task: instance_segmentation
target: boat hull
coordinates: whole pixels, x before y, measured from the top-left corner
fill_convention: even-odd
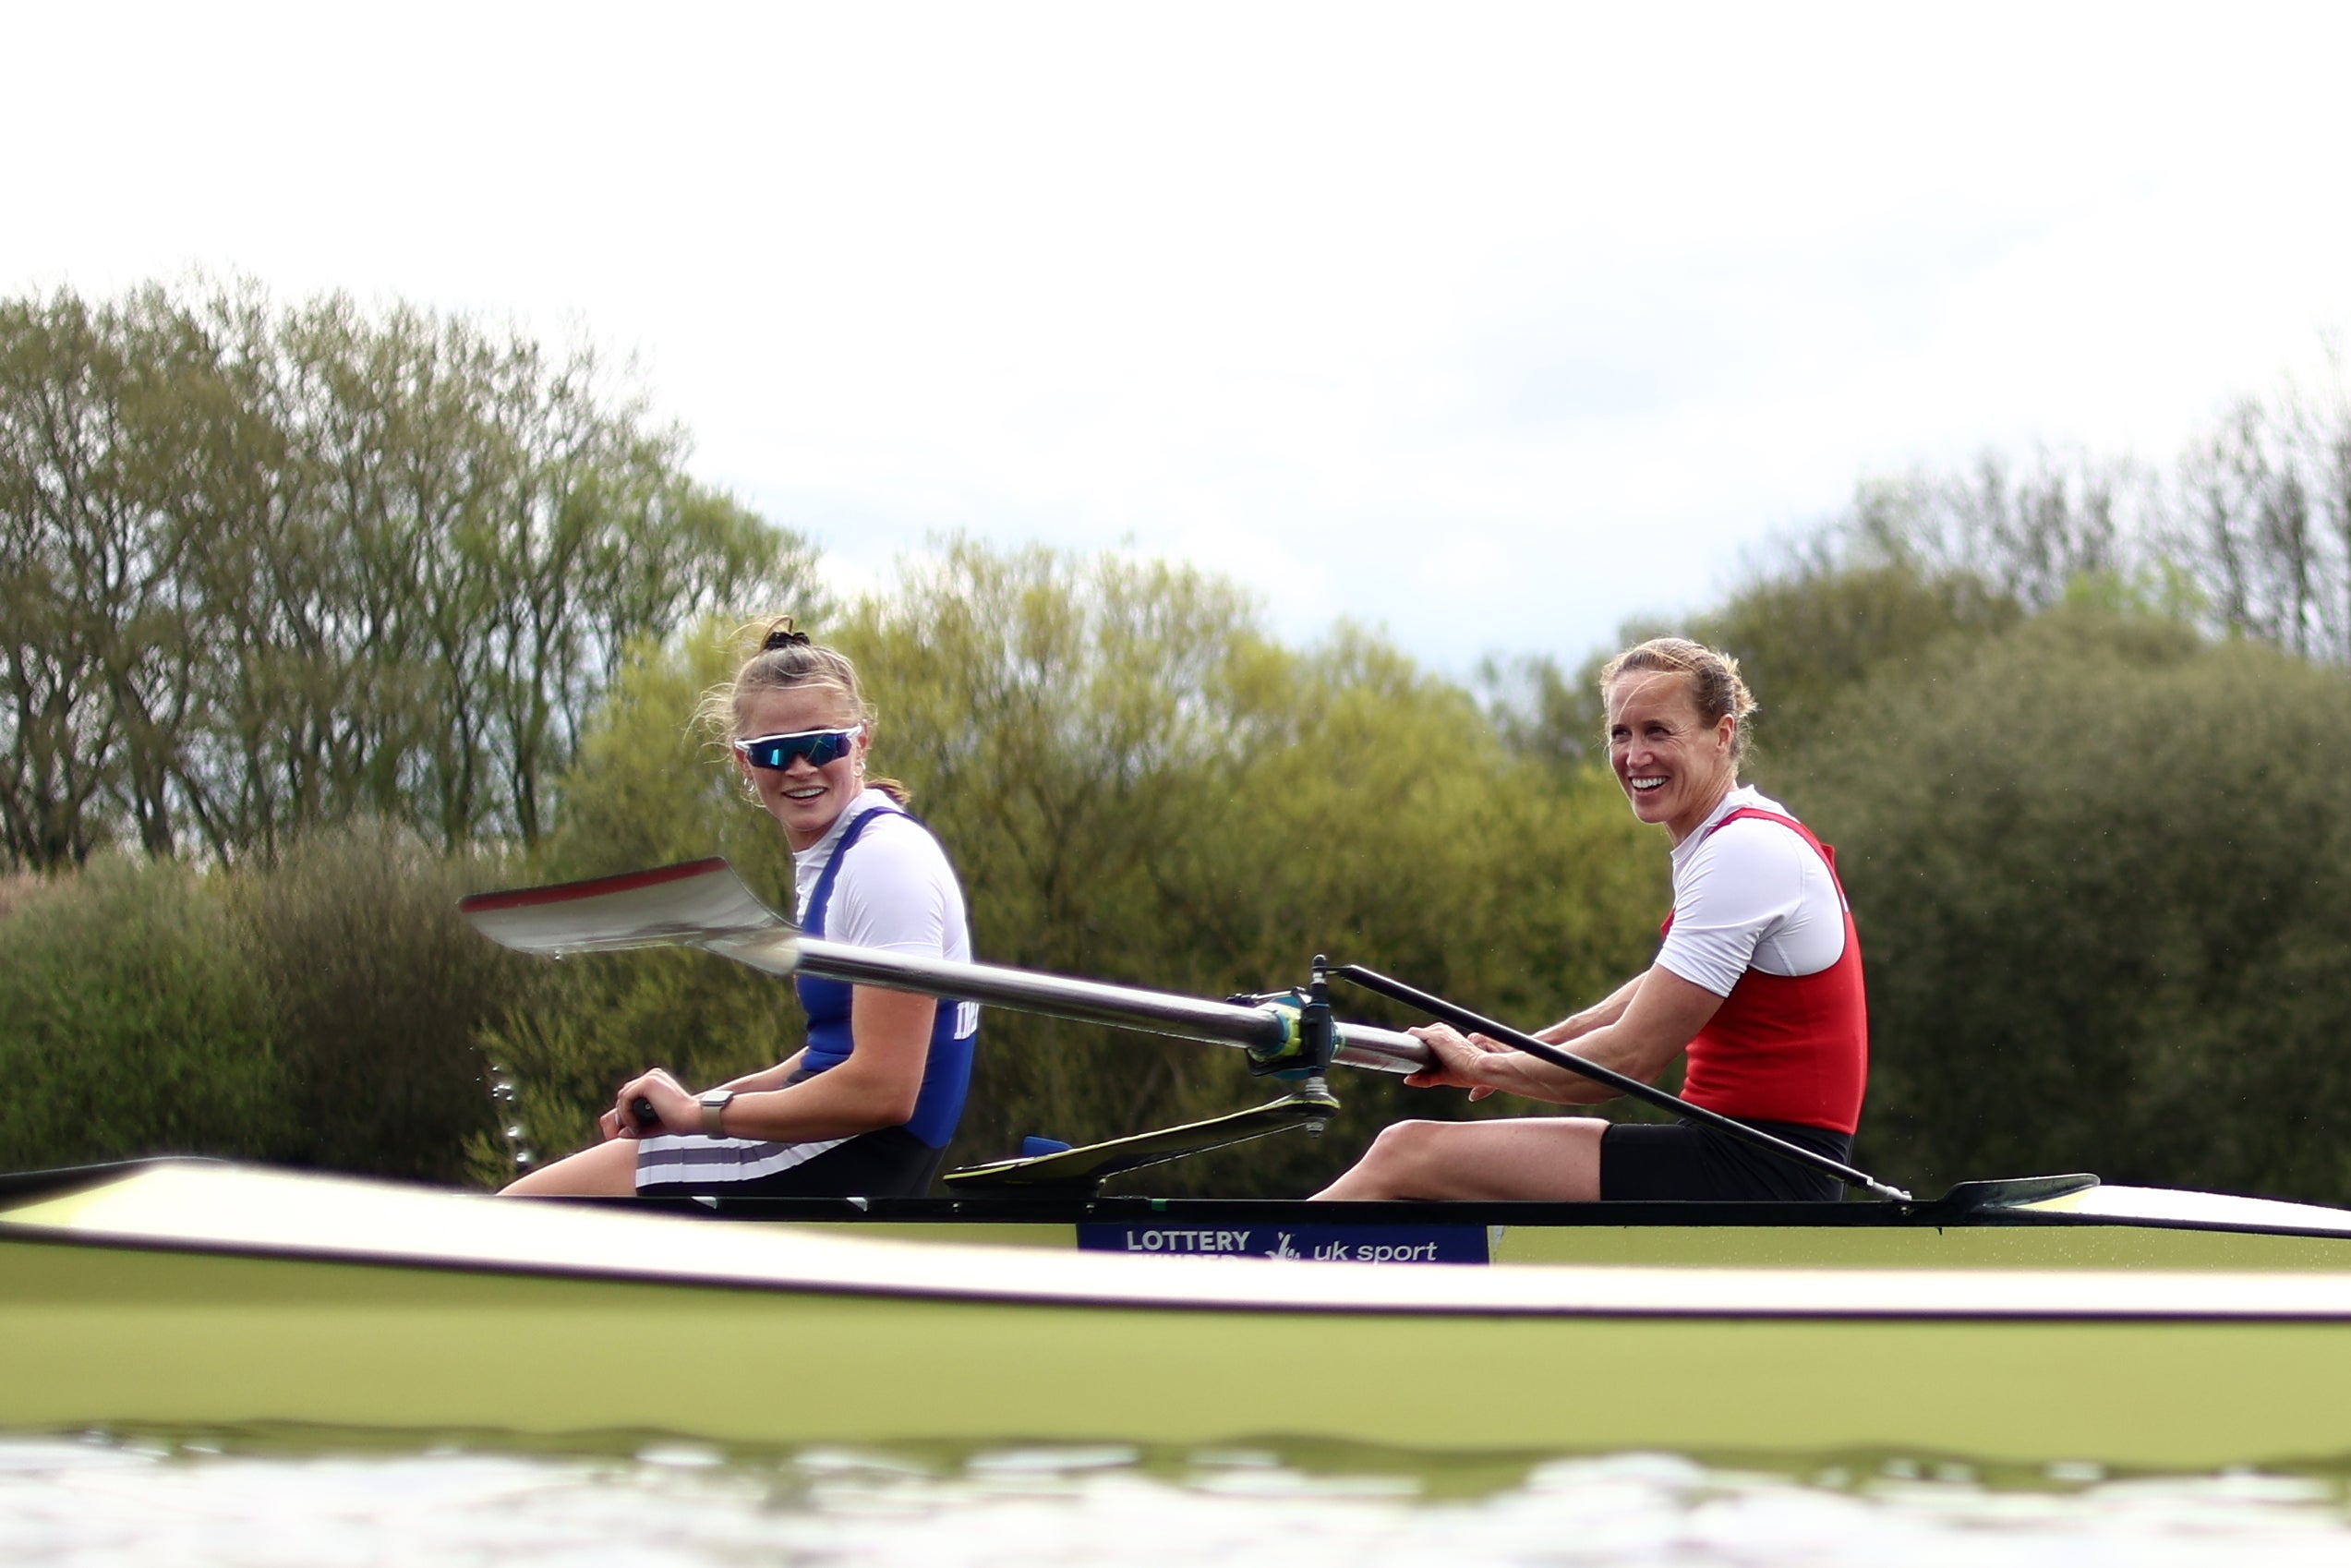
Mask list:
[[[1419,1205],[1403,1221],[1385,1204],[1386,1212],[1329,1215],[1305,1205],[1231,1201],[1098,1200],[1071,1204],[1063,1215],[992,1216],[984,1204],[948,1205],[935,1201],[874,1202],[861,1215],[799,1201],[734,1204],[713,1219],[803,1228],[813,1234],[977,1246],[1075,1250],[1090,1232],[1094,1243],[1117,1248],[1123,1233],[1139,1251],[1148,1237],[1191,1230],[1270,1236],[1312,1227],[1334,1236],[1356,1228],[1409,1236],[1473,1230],[1483,1235],[1482,1258],[1494,1264],[1675,1268],[1984,1270],[2118,1270],[2351,1272],[2351,1235],[2182,1224],[2042,1222],[1948,1224],[1847,1222],[1842,1214],[1875,1205],[1834,1205],[1835,1224],[1793,1212],[1800,1205],[1676,1205],[1714,1213],[1653,1214],[1639,1223],[1616,1223],[1592,1212],[1605,1205]],[[1772,1216],[1727,1213],[1740,1208],[1779,1210]]]
[[[203,1183],[167,1202],[32,1204],[0,1212],[0,1428],[40,1429],[304,1424],[563,1441],[616,1433],[679,1433],[725,1444],[1347,1441],[1450,1451],[1893,1452],[2166,1468],[2318,1461],[2351,1453],[2351,1279],[2326,1273],[2139,1274],[1850,1269],[1423,1268],[1119,1258],[898,1243],[280,1177]],[[202,1220],[243,1193],[274,1213]]]
[[[1,1249],[0,1326],[10,1350],[0,1422],[18,1429],[303,1424],[543,1438],[662,1431],[741,1444],[1033,1441],[1203,1444],[1308,1439],[1453,1450],[1893,1451],[2022,1461],[2076,1460],[2164,1468],[2319,1459],[2351,1453],[2351,1322],[2119,1322],[1492,1317],[1135,1309],[784,1292],[15,1243]]]

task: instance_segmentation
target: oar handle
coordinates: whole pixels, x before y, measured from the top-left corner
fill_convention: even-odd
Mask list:
[[[1329,972],[1426,1012],[1464,1031],[1483,1034],[1533,1056],[1696,1122],[1712,1127],[1776,1155],[1831,1176],[1845,1184],[1904,1204],[1913,1202],[1911,1195],[1851,1166],[1737,1120],[1696,1105],[1665,1091],[1538,1040],[1524,1032],[1360,965],[1333,967]]]
[[[661,1126],[661,1119],[655,1106],[648,1097],[640,1095],[631,1100],[629,1109],[637,1128],[642,1132],[653,1131]]]

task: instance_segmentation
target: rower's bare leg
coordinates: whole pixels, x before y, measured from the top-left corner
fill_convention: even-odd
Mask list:
[[[1596,1118],[1537,1117],[1478,1122],[1405,1121],[1385,1128],[1363,1159],[1314,1198],[1321,1200],[1503,1200],[1591,1201],[1599,1199],[1600,1137],[1610,1124]]]
[[[501,1189],[500,1196],[633,1196],[636,1190],[635,1180],[637,1140],[616,1138],[588,1148],[524,1176]]]

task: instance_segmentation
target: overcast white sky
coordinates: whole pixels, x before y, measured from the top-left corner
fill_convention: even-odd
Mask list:
[[[1583,656],[1629,616],[1701,606],[1736,580],[1742,549],[1834,512],[1863,476],[2038,442],[2164,459],[2227,400],[2319,364],[2320,332],[2351,325],[2351,224],[2343,87],[2351,6],[119,6],[0,0],[6,52],[0,293],[68,286],[95,295],[198,268],[257,276],[283,299],[331,288],[481,313],[639,356],[653,404],[693,432],[696,473],[819,540],[852,585],[940,531],[1184,557],[1253,583],[1295,642],[1352,614],[1457,672],[1488,649]]]

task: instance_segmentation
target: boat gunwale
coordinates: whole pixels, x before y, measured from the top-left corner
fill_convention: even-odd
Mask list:
[[[1304,1199],[1114,1198],[969,1198],[869,1199],[722,1197],[706,1201],[693,1197],[551,1199],[545,1201],[620,1212],[657,1212],[730,1223],[996,1224],[1077,1224],[1294,1217],[1301,1224],[1342,1225],[1499,1225],[1507,1228],[1575,1228],[1776,1230],[1838,1229],[1924,1230],[2066,1227],[2179,1230],[2351,1242],[2351,1230],[2203,1219],[1990,1208],[1939,1213],[1887,1202],[1664,1201],[1311,1201]]]
[[[669,1289],[717,1290],[754,1296],[801,1296],[995,1308],[1328,1317],[1686,1322],[1868,1323],[2030,1325],[2351,1327],[2351,1299],[2332,1310],[2264,1308],[2167,1309],[2158,1303],[2121,1308],[1937,1308],[1855,1305],[1832,1301],[1797,1306],[1749,1303],[1712,1306],[1551,1302],[1462,1303],[1147,1297],[1076,1290],[1040,1295],[1010,1286],[947,1285],[748,1278],[685,1270],[665,1273],[630,1272],[622,1267],[477,1260],[308,1246],[224,1243],[136,1235],[95,1235],[18,1225],[0,1216],[0,1247],[11,1243],[153,1254]],[[1236,1257],[1216,1262],[1279,1268],[1279,1260]],[[1850,1272],[1791,1268],[1741,1272],[1844,1274]],[[1379,1265],[1296,1264],[1297,1271]],[[1154,1258],[1144,1266],[1157,1268],[1187,1260]],[[1599,1265],[1589,1272],[1617,1274],[1627,1271]],[[1453,1272],[1465,1265],[1413,1265]],[[1947,1270],[1888,1271],[1884,1272],[1944,1273]]]
[[[236,1162],[203,1155],[161,1154],[132,1159],[17,1172],[0,1172],[0,1205],[11,1206],[29,1201],[63,1198],[83,1190],[149,1171],[197,1165],[235,1168]]]

